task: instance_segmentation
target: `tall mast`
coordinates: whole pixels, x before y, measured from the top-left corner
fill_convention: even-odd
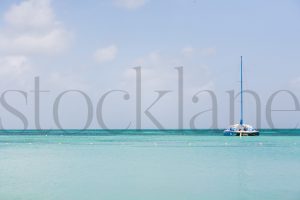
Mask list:
[[[241,64],[240,69],[241,67],[240,72],[241,83],[240,86],[240,92],[241,102],[240,106],[241,104],[241,110],[240,108],[241,114],[240,124],[243,125],[243,64],[242,55],[241,57]]]

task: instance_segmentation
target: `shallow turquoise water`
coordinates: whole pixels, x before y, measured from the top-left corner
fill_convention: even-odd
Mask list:
[[[296,136],[225,137],[190,134],[133,134],[120,134],[116,135],[0,135],[0,199],[7,200],[13,199],[28,200],[79,200],[83,199],[92,200],[104,199],[109,200],[149,200],[218,199],[268,199],[277,200],[300,199],[300,137]]]

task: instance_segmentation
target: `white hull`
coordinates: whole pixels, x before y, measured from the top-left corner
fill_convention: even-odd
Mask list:
[[[224,133],[225,136],[259,136],[259,131],[235,131],[225,130]]]

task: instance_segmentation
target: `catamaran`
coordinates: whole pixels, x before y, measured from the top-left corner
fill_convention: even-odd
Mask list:
[[[230,127],[224,130],[224,135],[227,136],[257,136],[259,135],[259,131],[255,129],[250,125],[244,123],[243,116],[243,60],[241,55],[240,78],[241,76],[240,93],[240,102],[241,109],[240,107],[241,116],[240,123],[238,124],[231,125]]]

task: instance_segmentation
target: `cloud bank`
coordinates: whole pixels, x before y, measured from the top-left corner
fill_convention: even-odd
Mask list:
[[[0,51],[5,53],[30,55],[31,54],[55,54],[60,53],[68,47],[71,37],[71,33],[66,30],[61,22],[57,20],[50,4],[50,0],[26,0],[28,1],[23,1],[18,4],[13,4],[10,8],[4,15],[4,20],[5,24],[0,33]]]

